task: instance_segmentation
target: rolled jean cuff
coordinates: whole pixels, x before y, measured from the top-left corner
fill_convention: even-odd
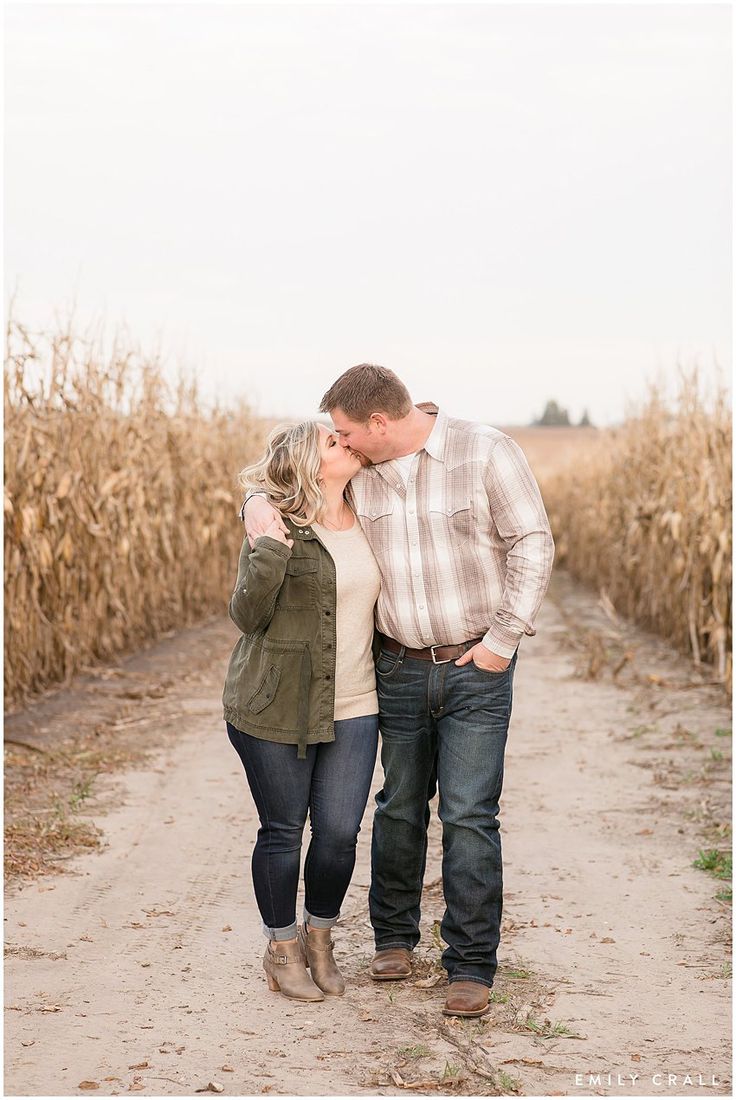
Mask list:
[[[334,927],[339,919],[340,911],[334,918],[323,918],[314,916],[308,912],[306,905],[303,910],[303,919],[305,927],[308,923],[312,927],[325,929]]]
[[[269,940],[278,941],[284,941],[297,938],[297,924],[295,920],[292,925],[280,928],[274,928],[266,926],[265,923],[261,926],[264,934]]]

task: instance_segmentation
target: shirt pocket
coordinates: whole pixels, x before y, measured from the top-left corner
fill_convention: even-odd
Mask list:
[[[429,501],[429,515],[431,532],[433,536],[450,540],[454,549],[468,541],[473,535],[477,526],[475,516],[473,494],[462,486],[450,487],[443,495]]]
[[[364,533],[374,554],[379,554],[387,549],[392,539],[393,515],[396,503],[391,497],[384,499],[375,499],[359,506],[355,509],[358,516]]]

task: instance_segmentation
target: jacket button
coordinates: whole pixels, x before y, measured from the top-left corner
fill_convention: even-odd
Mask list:
[[[328,610],[326,610],[325,613],[326,616],[330,616],[331,614],[332,613]]]
[[[331,679],[331,675],[330,674],[326,674],[325,679],[329,681]]]

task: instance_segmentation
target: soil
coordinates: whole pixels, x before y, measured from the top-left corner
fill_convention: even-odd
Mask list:
[[[112,668],[94,669],[7,720],[9,877],[5,905],[5,1094],[193,1095],[200,1090],[235,1095],[695,1095],[731,1095],[730,884],[693,865],[701,852],[730,853],[730,704],[723,689],[657,639],[621,622],[596,596],[557,573],[532,638],[524,638],[517,666],[502,806],[505,896],[499,964],[490,1014],[481,1020],[450,1020],[441,1014],[446,987],[435,923],[442,917],[441,834],[433,815],[423,908],[423,933],[411,982],[375,983],[366,974],[373,947],[367,911],[371,798],[360,835],[356,870],[335,937],[337,961],[349,981],[346,996],[310,1006],[268,991],[261,966],[264,945],[248,870],[258,822],[239,760],[227,739],[220,703],[223,676],[236,633],[229,620],[216,619],[163,640]]]

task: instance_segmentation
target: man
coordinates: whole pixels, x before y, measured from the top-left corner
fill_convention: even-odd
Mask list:
[[[345,372],[324,395],[319,410],[330,414],[341,444],[357,453],[365,464],[348,485],[352,504],[381,569],[382,588],[375,614],[381,645],[376,665],[384,784],[376,798],[369,902],[376,949],[369,973],[376,980],[398,980],[412,975],[411,952],[419,941],[420,908],[431,800],[438,788],[443,842],[442,872],[446,909],[440,932],[447,946],[441,959],[450,983],[444,1011],[447,1015],[480,1016],[486,1013],[496,968],[502,909],[502,856],[498,817],[515,666],[521,637],[535,634],[533,624],[548,586],[554,554],[554,542],[538,486],[519,445],[496,428],[451,417],[433,404],[413,405],[407,389],[390,369],[363,363]],[[247,497],[243,515],[252,542],[278,515],[261,495]]]

